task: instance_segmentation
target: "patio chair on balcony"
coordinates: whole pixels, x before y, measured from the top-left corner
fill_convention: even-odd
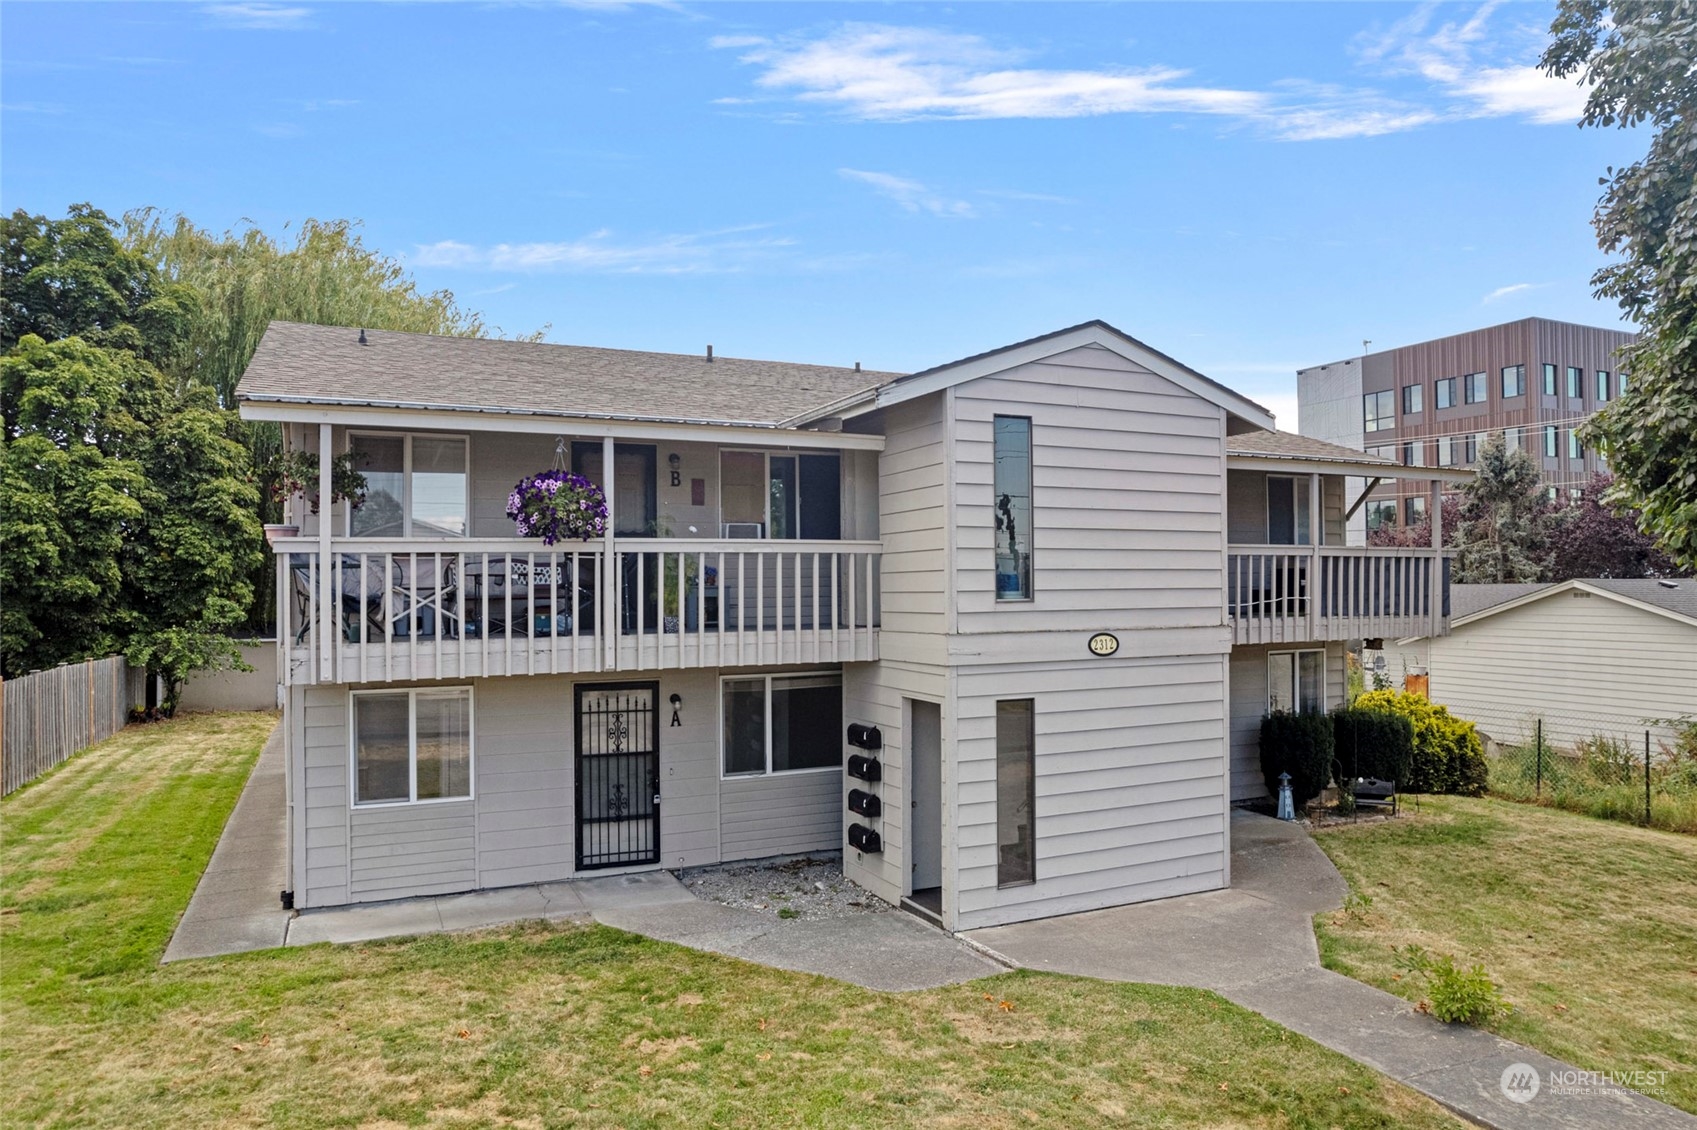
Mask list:
[[[359,556],[345,554],[340,556],[332,582],[341,604],[338,619],[343,640],[351,643],[360,641],[362,616],[367,623],[367,636],[381,639],[385,630],[382,607],[383,579],[381,568],[367,568],[362,582]],[[291,589],[300,626],[294,637],[295,644],[300,644],[310,632],[316,616],[318,601],[313,567],[308,553],[290,554],[289,570]]]
[[[457,638],[461,628],[458,575],[452,558],[443,563],[438,573],[436,554],[395,554],[392,559],[388,614],[392,637],[397,639]]]
[[[507,635],[540,637],[571,634],[575,623],[579,634],[592,634],[596,607],[593,576],[586,571],[577,571],[577,600],[574,608],[571,601],[572,581],[576,567],[574,556],[532,562],[528,557],[504,556],[468,557],[464,567],[465,631],[469,637]],[[481,622],[487,597],[488,624]]]

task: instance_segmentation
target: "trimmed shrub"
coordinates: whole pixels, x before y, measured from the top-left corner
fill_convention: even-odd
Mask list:
[[[1334,747],[1331,719],[1322,713],[1293,713],[1280,711],[1263,717],[1260,735],[1260,755],[1262,771],[1269,793],[1277,797],[1280,773],[1290,773],[1294,803],[1299,806],[1319,795],[1330,781]]]
[[[1419,694],[1394,691],[1372,691],[1359,696],[1353,705],[1356,709],[1387,711],[1408,719],[1413,729],[1413,759],[1406,781],[1398,781],[1402,791],[1420,793],[1447,793],[1470,796],[1484,795],[1487,783],[1487,769],[1481,740],[1473,723],[1453,717],[1444,706],[1434,704]]]
[[[1336,709],[1331,716],[1334,733],[1335,754],[1341,779],[1359,777],[1394,781],[1404,788],[1409,780],[1414,754],[1414,730],[1409,718],[1389,711],[1352,706]]]

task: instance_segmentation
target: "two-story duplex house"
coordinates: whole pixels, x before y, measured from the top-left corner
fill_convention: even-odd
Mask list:
[[[1448,578],[1442,550],[1346,548],[1344,477],[1460,479],[1466,471],[1408,467],[1282,432],[1263,407],[1099,321],[912,374],[273,323],[238,389],[244,417],[281,423],[287,445],[319,456],[318,498],[332,498],[334,457],[355,451],[369,491],[363,506],[290,504],[298,532],[275,537],[288,781],[290,885],[300,908],[838,849],[846,874],[877,894],[962,929],[1229,886],[1229,806],[1262,796],[1255,728],[1268,708],[1327,708],[1342,697],[1344,640],[1444,632]],[[555,467],[576,469],[606,489],[611,515],[604,538],[549,546],[516,537],[506,500],[519,478]]]

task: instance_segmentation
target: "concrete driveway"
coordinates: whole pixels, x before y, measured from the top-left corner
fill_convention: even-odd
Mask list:
[[[1107,979],[1207,988],[1400,1081],[1476,1123],[1508,1130],[1655,1128],[1697,1128],[1697,1118],[1631,1092],[1577,1096],[1545,1092],[1524,1103],[1510,1102],[1501,1085],[1506,1068],[1528,1064],[1543,1079],[1572,1067],[1539,1052],[1469,1027],[1447,1025],[1416,1012],[1402,999],[1320,967],[1312,916],[1341,907],[1348,886],[1301,825],[1236,811],[1232,821],[1232,889],[966,933],[965,937],[1024,967]]]

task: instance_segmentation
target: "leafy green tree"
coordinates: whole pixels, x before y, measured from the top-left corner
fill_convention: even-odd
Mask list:
[[[1592,127],[1650,127],[1646,157],[1618,171],[1610,167],[1593,221],[1601,248],[1622,258],[1592,275],[1597,295],[1615,298],[1626,315],[1642,328],[1639,341],[1623,350],[1621,368],[1632,376],[1628,391],[1593,419],[1585,435],[1605,452],[1617,479],[1605,501],[1639,509],[1643,526],[1682,567],[1697,568],[1697,76],[1697,1],[1646,3],[1635,0],[1562,0],[1540,66],[1556,77],[1578,76],[1591,87],[1581,125]]]
[[[0,587],[0,665],[8,677],[82,658],[113,653],[125,635],[125,618],[120,589],[125,529],[142,518],[145,470],[132,455],[132,435],[141,425],[122,408],[155,371],[130,352],[99,349],[75,337],[50,344],[29,334],[0,360],[0,413],[4,419],[4,456],[0,471]]]
[[[1464,489],[1455,541],[1457,555],[1454,579],[1459,583],[1532,582],[1542,580],[1548,568],[1549,508],[1539,469],[1525,449],[1507,450],[1502,431],[1490,433],[1478,452],[1474,477]]]
[[[188,330],[198,310],[194,291],[159,274],[142,254],[121,244],[109,216],[87,204],[73,205],[64,219],[52,220],[18,210],[0,221],[0,350],[9,350],[30,333],[50,342],[77,335],[93,345],[131,351],[166,369],[182,363]]]

